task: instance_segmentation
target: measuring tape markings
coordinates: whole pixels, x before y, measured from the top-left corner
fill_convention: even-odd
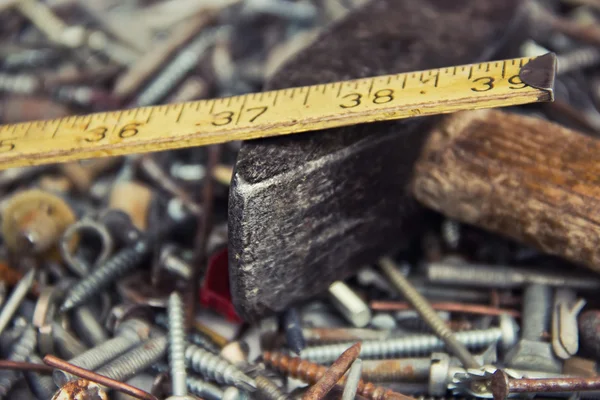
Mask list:
[[[154,106],[62,118],[53,120],[0,126],[0,168],[23,165],[30,165],[86,158],[163,150],[264,137],[406,117],[446,113],[468,109],[498,107],[548,100],[549,92],[526,85],[519,77],[520,68],[534,58],[521,58],[359,79],[177,104]]]

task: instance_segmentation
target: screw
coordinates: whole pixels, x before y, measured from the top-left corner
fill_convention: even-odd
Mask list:
[[[186,381],[187,375],[185,361],[185,350],[186,346],[185,333],[185,326],[183,304],[181,297],[176,291],[169,296],[168,307],[169,343],[169,361],[173,396],[168,398],[173,400],[185,398],[188,393]]]
[[[52,346],[57,348],[60,354],[70,358],[74,357],[88,350],[89,349],[67,330],[63,328],[59,322],[55,321],[49,327],[53,342]],[[39,331],[43,331],[45,327],[41,327]]]
[[[14,75],[8,74],[0,73],[0,91],[7,92],[15,94],[33,94],[39,91],[42,85],[37,77],[31,75],[19,74]]]
[[[262,375],[258,375],[255,379],[257,388],[257,392],[266,400],[287,400],[288,396],[270,379]]]
[[[31,326],[28,326],[20,338],[14,345],[6,359],[13,361],[25,361],[29,355],[33,352],[37,342],[35,329]],[[19,380],[21,376],[19,372],[12,370],[4,370],[0,372],[0,398],[4,398],[15,384]]]
[[[33,393],[38,399],[43,400],[51,399],[56,391],[57,387],[51,377],[33,372],[29,371],[24,373],[30,389]],[[42,359],[35,354],[30,354],[27,358],[27,362],[38,364],[43,364]]]
[[[398,270],[394,262],[389,257],[383,257],[379,262],[382,270],[392,283],[413,306],[416,310],[432,329],[438,337],[442,339],[449,350],[459,358],[465,367],[470,368],[478,368],[480,364],[460,341],[458,341],[454,334],[446,325],[429,303],[409,282]]]
[[[25,298],[25,297],[33,284],[35,276],[35,270],[31,269],[19,282],[15,287],[0,313],[0,334],[2,333]]]
[[[361,358],[365,359],[372,358],[390,358],[421,354],[425,354],[444,349],[444,342],[435,335],[415,335],[389,339],[384,341],[376,340],[362,341]],[[505,343],[504,336],[508,334],[501,328],[491,328],[484,330],[475,330],[459,332],[455,334],[456,339],[471,349],[479,349],[484,348],[501,340]],[[323,363],[328,363],[333,361],[345,350],[353,343],[341,343],[337,344],[308,347],[301,352],[301,357],[314,362]],[[512,340],[507,340],[507,345]],[[512,335],[514,339],[514,333]]]
[[[168,340],[166,336],[162,335],[146,341],[142,343],[95,371],[97,374],[102,375],[117,381],[123,382],[140,372],[148,368],[162,358],[166,353],[168,345]]]
[[[188,280],[191,278],[192,268],[189,263],[185,261],[181,258],[175,255],[176,247],[172,245],[166,245],[161,250],[158,262],[153,275],[154,284],[156,285],[161,279],[161,271],[166,271],[174,274],[184,280]]]
[[[421,357],[417,358],[405,358],[395,359],[373,360],[362,360],[362,372],[361,377],[367,380],[375,382],[393,382],[397,381],[406,382],[426,382],[429,376],[431,363],[431,357]]]
[[[348,370],[353,362],[357,359],[360,353],[361,346],[360,342],[354,344],[344,351],[323,374],[321,378],[307,390],[303,397],[303,400],[319,400],[323,399]]]
[[[81,337],[86,344],[90,346],[97,346],[105,342],[109,339],[107,333],[94,314],[90,307],[84,305],[77,308],[73,311],[73,319],[74,327],[79,337]]]
[[[349,287],[343,281],[336,281],[330,285],[328,291],[332,302],[342,315],[357,328],[361,328],[367,325],[371,318],[371,313],[367,304]]]
[[[210,379],[222,384],[232,385],[244,390],[251,392],[255,390],[256,385],[253,379],[249,377],[240,370],[222,358],[211,353],[194,345],[188,345],[185,354],[186,363],[196,372],[201,374],[208,379]]]
[[[358,357],[352,364],[349,371],[344,388],[342,400],[354,400],[356,396],[359,382],[361,378],[362,370],[362,360]]]
[[[540,393],[563,392],[569,392],[590,391],[600,389],[600,378],[596,377],[586,378],[571,377],[567,378],[520,379],[510,379],[506,373],[499,368],[493,375],[491,379],[491,388],[494,400],[503,400],[507,398],[509,394],[516,393]]]
[[[149,85],[138,96],[133,105],[135,107],[147,106],[158,103],[162,99],[194,68],[195,68],[200,58],[210,46],[211,47],[227,27],[220,27],[205,31],[196,39],[189,44],[181,51],[175,57]]]
[[[309,383],[316,383],[323,375],[327,371],[326,367],[311,362],[297,357],[293,358],[285,354],[274,352],[263,352],[263,359],[267,364],[276,369],[293,377]],[[372,383],[366,382],[361,379],[358,385],[358,393],[370,400],[379,400],[406,399],[406,397],[387,388],[376,386]],[[342,377],[338,383],[345,384],[346,377]]]
[[[557,56],[557,74],[565,74],[577,70],[592,67],[600,63],[600,51],[595,47],[582,47]]]
[[[571,273],[567,276],[566,274],[521,267],[517,268],[499,265],[467,264],[461,264],[438,262],[425,263],[428,282],[449,285],[457,285],[471,287],[506,289],[516,289],[531,283],[537,283],[552,286],[567,287],[582,290],[595,290],[600,288],[600,281],[596,275],[583,273]]]
[[[150,332],[150,326],[144,321],[137,319],[129,319],[118,325],[115,337],[104,342],[95,347],[88,350],[69,360],[69,363],[79,367],[93,370],[103,365],[134,347],[147,338]],[[53,374],[54,381],[58,386],[62,386],[69,381],[77,379],[77,377],[60,370],[55,370]]]
[[[243,14],[244,12],[248,15],[265,14],[284,19],[288,19],[300,23],[308,23],[312,21],[316,18],[318,12],[316,8],[313,4],[306,2],[285,2],[274,0],[248,0],[244,2]]]
[[[125,248],[101,265],[96,268],[92,273],[75,284],[73,288],[68,291],[65,299],[60,308],[60,312],[66,312],[84,303],[94,296],[115,280],[125,274],[139,265],[149,253],[151,249],[148,240],[142,239],[134,245]]]
[[[294,353],[299,354],[306,345],[302,330],[302,323],[300,315],[296,308],[292,307],[287,310],[283,313],[283,323],[285,332],[286,340],[288,346]]]
[[[194,377],[188,376],[187,379],[187,387],[189,391],[199,397],[203,398],[207,400],[221,400],[224,394],[223,390],[218,387],[214,385]]]

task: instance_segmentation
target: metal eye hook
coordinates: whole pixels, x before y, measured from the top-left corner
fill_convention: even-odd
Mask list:
[[[96,221],[89,217],[85,217],[69,226],[65,231],[62,236],[59,244],[60,252],[65,263],[71,271],[80,277],[84,277],[90,273],[91,266],[105,262],[112,253],[114,248],[114,242],[112,236],[104,224]],[[73,253],[75,249],[71,249],[73,241],[77,234],[83,232],[92,233],[98,236],[101,242],[102,250],[92,265],[90,265],[77,257]]]

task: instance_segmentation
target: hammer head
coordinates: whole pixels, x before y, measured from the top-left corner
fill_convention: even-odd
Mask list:
[[[361,266],[372,262],[418,232],[422,210],[412,198],[407,189],[420,148],[437,117],[421,117],[408,120],[374,123],[245,142],[239,153],[230,192],[229,207],[229,265],[232,297],[238,313],[246,320],[253,320],[279,311],[325,290],[333,281],[347,278]],[[267,89],[277,89],[462,64],[491,59],[508,39],[507,33],[522,22],[523,6],[521,1],[467,0],[449,2],[445,0],[373,0],[332,26],[305,49],[288,62],[270,80]]]

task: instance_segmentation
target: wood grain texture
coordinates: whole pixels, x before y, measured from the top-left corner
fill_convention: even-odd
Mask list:
[[[238,156],[229,197],[229,266],[232,297],[238,314],[248,321],[278,312],[324,291],[333,281],[346,278],[366,263],[374,262],[383,254],[397,248],[419,233],[422,210],[408,192],[413,167],[427,133],[438,117],[423,117],[406,120],[363,124],[290,136],[248,141],[243,144]],[[373,0],[333,25],[310,45],[288,61],[269,81],[266,89],[275,89],[455,65],[487,60],[495,55],[519,15],[521,1],[469,0]]]
[[[445,119],[432,133],[417,163],[412,188],[415,197],[425,205],[458,220],[485,228],[533,246],[543,251],[588,266],[600,273],[600,141],[548,121],[495,110],[484,110],[454,114]]]

